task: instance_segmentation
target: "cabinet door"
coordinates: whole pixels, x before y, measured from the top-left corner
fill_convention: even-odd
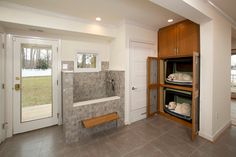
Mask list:
[[[147,109],[148,117],[153,116],[156,112],[157,114],[158,106],[158,91],[157,87],[158,79],[158,61],[156,57],[148,57],[147,63],[148,67],[148,80],[147,78],[148,86],[148,92],[147,97],[148,102]]]
[[[193,52],[199,52],[199,45],[200,41],[199,36],[199,25],[188,20],[186,20],[178,24],[177,25],[177,55],[182,56],[186,56],[193,55]]]
[[[172,26],[165,27],[160,29],[158,33],[158,47],[159,55],[158,57],[162,58],[175,56],[176,54],[176,34],[177,32],[176,25],[172,25]]]
[[[198,133],[199,129],[199,97],[200,93],[199,89],[200,85],[200,58],[199,53],[194,52],[193,55],[193,85],[192,102],[192,137],[193,141],[194,139]]]

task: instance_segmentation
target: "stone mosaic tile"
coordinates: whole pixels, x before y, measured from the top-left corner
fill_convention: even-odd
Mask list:
[[[95,134],[105,130],[113,128],[117,126],[119,127],[124,125],[124,95],[125,89],[124,82],[125,84],[124,77],[125,75],[123,71],[100,71],[102,72],[84,73],[62,73],[62,86],[63,118],[63,127],[66,143],[70,143],[77,142],[84,139],[92,136]],[[82,121],[83,120],[111,113],[117,112],[119,116],[119,120],[111,122],[88,129],[84,128]],[[88,100],[110,96],[114,96],[115,95],[120,96],[120,99],[83,106],[73,108],[73,103],[79,101]],[[115,81],[112,88],[111,80]]]
[[[101,71],[104,71],[109,70],[109,62],[107,61],[102,61],[101,64]]]

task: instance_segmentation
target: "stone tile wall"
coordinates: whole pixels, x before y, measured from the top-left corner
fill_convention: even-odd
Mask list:
[[[88,72],[78,73],[74,73],[74,98],[73,96],[74,102],[76,102],[83,101],[100,98],[107,97],[106,88],[106,72],[104,71],[100,71],[102,72]]]
[[[82,106],[77,107],[73,107],[74,99],[74,88],[77,88],[75,84],[77,83],[80,85],[78,80],[76,80],[78,76],[75,76],[79,73],[72,73],[62,72],[62,84],[63,106],[63,123],[65,138],[67,143],[77,142],[84,139],[88,138],[101,131],[111,128],[116,127],[116,122],[110,122],[93,128],[87,129],[82,125],[82,120],[107,114],[114,112],[117,112],[120,117],[118,121],[118,127],[124,125],[124,95],[125,87],[124,82],[125,82],[124,78],[125,74],[123,71],[107,71],[105,72],[99,72],[102,74],[89,74],[89,83],[92,79],[96,84],[97,80],[93,78],[95,78],[105,80],[113,79],[115,83],[115,89],[114,91],[111,89],[109,81],[106,81],[102,83],[105,87],[100,86],[101,89],[105,91],[101,93],[107,96],[111,96],[115,95],[120,96],[120,100],[115,100]],[[85,82],[87,81],[85,76],[83,76]]]
[[[104,71],[109,70],[109,62],[107,61],[102,61],[101,64],[101,71]]]

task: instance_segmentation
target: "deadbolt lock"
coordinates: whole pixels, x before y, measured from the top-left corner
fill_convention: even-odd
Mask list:
[[[20,84],[15,84],[15,90],[18,91],[21,89]]]

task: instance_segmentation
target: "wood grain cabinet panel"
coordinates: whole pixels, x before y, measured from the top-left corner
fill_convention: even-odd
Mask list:
[[[199,52],[199,25],[196,24],[191,21],[187,20],[182,22],[178,24],[177,25],[177,55],[193,55],[193,52]]]
[[[175,24],[171,25],[160,29],[158,32],[158,44],[159,58],[181,57],[184,56],[192,56],[194,52],[199,52],[200,48],[200,42],[199,33],[200,35],[199,29],[199,25],[189,20],[185,20]]]
[[[167,27],[166,27],[162,29],[161,28],[158,34],[158,42],[159,48],[158,46],[159,50],[158,48],[159,53],[159,57],[167,57],[165,56],[171,57],[176,55],[176,45],[177,47],[176,37],[177,29],[175,25]]]

